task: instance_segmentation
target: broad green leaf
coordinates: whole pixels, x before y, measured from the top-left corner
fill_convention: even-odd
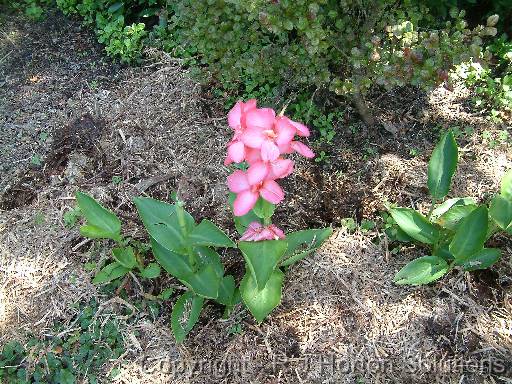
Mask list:
[[[224,305],[229,306],[233,305],[234,296],[235,290],[236,285],[233,276],[229,275],[228,276],[224,276],[220,283],[218,295],[216,301]]]
[[[457,229],[462,220],[478,207],[477,205],[453,205],[450,209],[443,214],[437,219],[437,223],[444,228],[454,231]]]
[[[402,242],[411,242],[415,240],[402,230],[399,226],[395,224],[385,229],[385,232],[391,242],[397,241]]]
[[[500,195],[496,195],[498,196],[494,196],[491,202],[489,210],[489,214],[491,217],[501,229],[506,230],[512,222],[512,199],[510,200]]]
[[[191,245],[198,246],[228,247],[236,247],[236,244],[222,231],[214,224],[210,221],[205,219],[200,224],[195,227],[189,235],[188,241]]]
[[[179,224],[175,205],[170,204],[150,198],[135,198],[134,201],[137,207],[140,216],[148,232],[153,239],[169,250],[178,252],[182,252],[186,245],[184,242],[185,237]],[[190,233],[195,226],[194,219],[185,210],[185,232]]]
[[[256,203],[252,211],[253,211],[256,216],[262,219],[268,218],[272,217],[273,214],[276,206],[275,205],[260,197]]]
[[[215,299],[218,297],[218,293],[221,280],[215,269],[213,265],[206,265],[201,268],[197,271],[193,273],[188,273],[179,280],[188,287],[197,295],[206,298]]]
[[[239,243],[239,247],[243,254],[244,258],[251,273],[259,288],[263,289],[268,280],[287,249],[287,242],[283,240],[267,240],[265,241],[249,241],[247,242],[243,241]]]
[[[178,298],[172,310],[171,317],[171,328],[178,344],[179,343],[183,342],[187,335],[192,329],[198,320],[204,303],[204,299],[195,295],[191,292],[186,292]]]
[[[436,220],[446,212],[453,206],[476,205],[476,201],[471,198],[453,198],[445,201],[439,205],[432,211],[431,218],[434,222]]]
[[[434,199],[439,200],[445,197],[449,192],[451,181],[457,167],[458,159],[458,149],[452,132],[448,131],[442,138],[435,148],[430,159],[428,167],[428,179],[427,184],[431,195]]]
[[[439,237],[439,230],[427,220],[424,216],[412,209],[406,208],[390,208],[390,213],[397,224],[405,233],[414,239],[423,243],[432,244],[436,242]]]
[[[284,274],[277,268],[271,275],[263,289],[258,289],[258,286],[251,273],[246,273],[240,284],[240,293],[245,304],[258,323],[261,323],[265,318],[274,308],[278,306],[281,300],[282,288]]]
[[[306,250],[310,248],[318,248],[332,233],[332,228],[328,227],[330,228],[303,230],[286,234],[286,241],[288,245],[287,249],[284,256],[286,257],[294,255],[297,251]],[[302,245],[305,248],[301,248]]]
[[[87,220],[87,225],[81,228],[81,233],[85,236],[93,238],[109,238],[119,242],[120,240],[121,223],[115,214],[105,208],[94,199],[85,193],[77,192],[76,197],[78,205],[81,211]]]
[[[512,169],[505,174],[501,181],[501,196],[508,200],[512,201]]]
[[[131,270],[137,266],[137,261],[132,247],[125,247],[121,248],[114,248],[112,251],[115,260],[120,264],[126,268]]]
[[[501,256],[501,250],[492,248],[485,248],[463,260],[456,263],[461,266],[467,271],[471,271],[480,269],[484,269],[488,268],[498,261]]]
[[[117,262],[114,262],[107,265],[99,271],[92,281],[93,284],[98,284],[108,282],[116,279],[124,275],[130,271],[129,269],[123,266]]]
[[[221,259],[218,253],[214,250],[210,248],[206,247],[194,247],[193,250],[194,253],[197,257],[200,264],[204,266],[208,265],[212,265],[217,275],[221,278],[224,274],[224,267],[222,263]]]
[[[450,244],[449,248],[450,252],[454,255],[456,260],[464,259],[472,255],[483,248],[487,236],[488,226],[488,212],[486,206],[481,206],[469,214],[460,224]]]
[[[299,261],[315,251],[332,233],[332,228],[327,228],[323,229],[319,229],[307,230],[286,234],[286,241],[288,245],[287,249],[284,255],[284,261],[281,262],[281,266],[287,266]]]
[[[420,285],[429,283],[438,279],[448,272],[449,267],[447,263],[443,258],[436,256],[423,256],[410,262],[405,266],[395,275],[394,280],[395,283],[401,285]]]
[[[455,259],[454,255],[449,251],[449,243],[445,243],[434,250],[433,255],[433,256],[437,256],[442,258],[447,261],[451,261]]]
[[[246,215],[242,216],[234,216],[234,220],[235,226],[239,234],[242,235],[245,233],[250,223],[254,222],[258,222],[263,225],[263,220],[256,215],[252,209]],[[232,209],[233,207],[233,203],[237,195],[231,192],[230,191],[229,198],[229,202]]]
[[[149,263],[142,271],[141,269],[140,275],[144,278],[152,279],[157,277],[160,275],[161,271],[160,265],[156,263]]]
[[[153,253],[156,260],[168,273],[177,278],[181,279],[188,274],[192,273],[192,268],[189,264],[187,255],[179,254],[168,249],[163,246],[151,237],[150,241]]]

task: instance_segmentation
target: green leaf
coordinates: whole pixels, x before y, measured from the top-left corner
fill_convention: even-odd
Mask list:
[[[157,297],[162,300],[168,300],[172,295],[174,291],[174,289],[172,288],[167,288],[163,290]]]
[[[155,240],[152,237],[150,240],[153,253],[156,260],[168,273],[177,278],[181,279],[188,274],[192,272],[192,268],[188,262],[188,258],[186,255],[182,255],[167,249]]]
[[[432,220],[436,220],[446,212],[453,206],[476,205],[476,201],[471,198],[453,198],[445,201],[441,204],[436,207],[432,212],[431,216]]]
[[[278,306],[281,300],[282,288],[284,274],[277,268],[271,275],[263,289],[259,289],[251,273],[246,273],[240,284],[240,292],[244,302],[253,316],[254,316],[258,323],[261,323],[265,318],[274,308]]]
[[[80,209],[87,221],[87,225],[81,227],[80,231],[84,237],[85,236],[92,238],[108,238],[116,241],[120,241],[121,222],[120,221],[115,214],[105,208],[88,195],[81,192],[77,192],[76,195],[77,202]]]
[[[477,205],[453,205],[451,208],[438,218],[437,223],[444,228],[454,231],[456,231],[458,227],[462,220],[478,207]]]
[[[93,284],[98,284],[108,282],[116,279],[124,275],[130,271],[129,269],[123,266],[117,262],[114,262],[107,265],[99,271],[92,281]]]
[[[160,275],[161,271],[159,264],[155,263],[150,263],[141,271],[140,275],[144,278],[152,279],[157,277]]]
[[[169,250],[179,252],[183,252],[186,246],[185,241],[185,237],[180,227],[176,211],[175,205],[170,204],[149,198],[135,198],[134,201],[137,207],[140,216],[148,232],[153,239]],[[185,228],[186,234],[190,233],[193,229],[195,225],[194,219],[185,210]]]
[[[260,197],[256,203],[252,211],[253,211],[256,216],[262,219],[269,218],[271,218],[274,212],[276,206],[275,205]]]
[[[221,281],[219,288],[218,296],[216,301],[224,305],[229,306],[233,305],[234,296],[236,284],[233,276],[229,275],[224,277]]]
[[[501,181],[501,194],[505,199],[510,200],[512,201],[512,170],[511,168],[504,176]]]
[[[433,253],[433,256],[437,256],[442,258],[447,261],[451,261],[455,259],[454,255],[449,251],[449,243],[445,243],[437,248]]]
[[[222,231],[214,224],[210,221],[205,219],[200,224],[195,227],[189,235],[188,241],[191,245],[198,246],[228,247],[236,248],[236,244]]]
[[[112,14],[121,9],[124,5],[124,3],[122,2],[118,2],[113,4],[108,8],[107,12]]]
[[[212,265],[217,275],[221,278],[224,274],[224,267],[222,263],[221,259],[218,253],[214,250],[210,248],[206,247],[194,247],[193,250],[194,253],[198,258],[199,263],[204,266],[208,265]]]
[[[137,266],[137,261],[133,251],[133,247],[125,247],[123,248],[114,248],[112,251],[115,260],[120,264],[126,268],[131,270]]]
[[[445,197],[449,192],[451,181],[457,167],[458,159],[458,148],[452,132],[448,131],[442,138],[435,148],[430,159],[428,167],[428,179],[427,184],[431,195],[434,199],[439,200]]]
[[[427,220],[424,216],[412,209],[406,208],[392,208],[389,212],[400,228],[408,235],[414,239],[423,243],[432,244],[436,242],[439,237],[439,230]]]
[[[242,216],[234,216],[234,220],[235,226],[239,234],[242,235],[245,233],[250,223],[254,222],[258,222],[263,225],[263,219],[259,218],[251,209],[246,215]],[[229,202],[232,209],[233,207],[233,203],[237,195],[231,192],[230,191],[229,198]]]
[[[485,248],[461,261],[457,262],[457,264],[462,266],[466,271],[472,271],[480,269],[484,269],[488,268],[498,261],[501,256],[501,250],[492,248]]]
[[[436,256],[423,256],[410,262],[399,271],[395,276],[393,281],[397,284],[402,285],[420,285],[429,283],[438,279],[448,272],[449,267],[447,263],[443,258]]]
[[[489,214],[491,217],[501,229],[506,230],[512,222],[512,201],[500,195],[493,197],[491,202],[489,210]]]
[[[271,275],[287,249],[287,242],[283,240],[267,240],[265,241],[256,241],[240,242],[239,247],[243,254],[245,260],[251,273],[259,288],[263,289]]]
[[[183,342],[187,335],[192,329],[198,320],[204,303],[204,299],[195,295],[191,292],[186,292],[178,298],[172,310],[171,317],[171,328],[178,344],[179,343]]]
[[[472,255],[483,248],[487,236],[488,226],[488,212],[486,206],[481,206],[472,212],[461,222],[450,244],[449,248],[450,252],[454,255],[456,260],[462,260]]]
[[[285,239],[288,245],[287,249],[284,255],[284,261],[280,264],[283,266],[288,266],[302,259],[316,250],[332,233],[332,228],[319,229],[315,229],[299,231],[287,234]]]
[[[218,296],[219,287],[221,282],[221,278],[217,273],[213,265],[210,264],[203,267],[194,273],[189,273],[182,277],[180,281],[192,290],[197,295],[205,298],[216,299]]]

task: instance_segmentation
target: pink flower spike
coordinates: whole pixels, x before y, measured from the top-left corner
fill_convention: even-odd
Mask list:
[[[262,185],[259,191],[262,198],[270,202],[270,203],[277,204],[281,202],[284,198],[284,192],[280,186],[273,180],[265,180]]]
[[[285,117],[278,117],[275,124],[275,128],[277,135],[276,140],[275,138],[276,143],[280,146],[286,146],[290,144],[294,137],[296,133],[296,128],[292,125],[290,120]]]
[[[250,190],[250,185],[248,181],[247,175],[242,171],[241,170],[237,170],[227,177],[227,181],[228,187],[230,191],[236,193],[240,193],[246,190]]]
[[[268,130],[272,129],[274,123],[275,115],[275,110],[268,108],[263,108],[259,109],[252,109],[248,111],[245,115],[245,123],[248,128],[258,128],[264,130]]]
[[[242,141],[236,141],[229,144],[228,149],[228,157],[234,161],[235,163],[239,163],[243,161],[245,157],[245,147]]]
[[[256,185],[262,182],[267,176],[269,172],[269,168],[267,164],[261,161],[253,163],[248,169],[247,172],[247,179],[250,185]]]
[[[255,205],[258,199],[258,193],[250,190],[244,190],[238,194],[233,203],[234,213],[235,216],[242,216],[248,213]]]
[[[297,141],[293,141],[291,144],[291,148],[303,156],[307,158],[311,158],[316,157],[314,153],[309,147],[302,143]]]

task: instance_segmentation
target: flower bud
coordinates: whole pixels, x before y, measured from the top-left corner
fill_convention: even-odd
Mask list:
[[[497,28],[493,27],[487,27],[483,29],[483,34],[489,36],[495,36],[497,33]]]
[[[499,15],[495,14],[490,16],[487,19],[487,23],[486,23],[488,27],[493,27],[498,23],[499,19]]]

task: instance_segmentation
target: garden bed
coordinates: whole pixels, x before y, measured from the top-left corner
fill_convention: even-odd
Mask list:
[[[393,245],[377,240],[385,201],[426,210],[428,198],[426,187],[426,163],[442,128],[455,128],[462,158],[454,180],[453,195],[484,199],[497,190],[505,170],[510,167],[510,141],[499,139],[510,123],[493,124],[470,107],[468,90],[447,91],[441,88],[428,95],[409,88],[377,96],[372,105],[384,127],[367,131],[349,106],[345,106],[346,125],[337,127],[334,141],[321,147],[329,156],[320,162],[297,159],[297,171],[283,184],[288,196],[276,213],[284,231],[332,225],[335,233],[314,255],[291,268],[287,276],[282,304],[258,327],[246,312],[235,311],[227,321],[213,303],[202,312],[199,324],[182,345],[176,345],[169,327],[170,308],[166,303],[156,317],[146,306],[125,313],[131,302],[140,300],[140,290],[155,294],[172,281],[162,279],[140,287],[133,283],[127,287],[128,300],[115,301],[90,283],[92,274],[83,265],[106,257],[107,248],[80,238],[77,226],[66,227],[63,215],[74,207],[74,191],[89,192],[123,218],[125,232],[137,239],[146,239],[131,198],[142,195],[166,200],[177,190],[196,221],[206,217],[234,236],[231,214],[227,208],[226,168],[222,164],[229,131],[221,103],[208,98],[208,91],[195,82],[176,60],[156,51],[147,51],[147,60],[139,67],[122,67],[105,58],[92,32],[54,12],[37,24],[20,18],[0,18],[0,345],[15,340],[52,338],[56,323],[70,331],[79,309],[71,304],[94,299],[109,310],[103,316],[117,317],[127,352],[119,358],[105,363],[103,377],[116,368],[116,382],[131,383],[180,382],[343,383],[493,383],[512,377],[512,280],[509,237],[497,238],[504,258],[490,270],[476,273],[454,272],[440,282],[419,288],[405,288],[392,284],[393,275],[408,261],[423,254],[419,247],[403,247],[398,254],[392,253]],[[222,255],[237,280],[243,273],[241,256],[227,252]],[[340,224],[348,217],[377,224],[376,228],[350,230]]]

